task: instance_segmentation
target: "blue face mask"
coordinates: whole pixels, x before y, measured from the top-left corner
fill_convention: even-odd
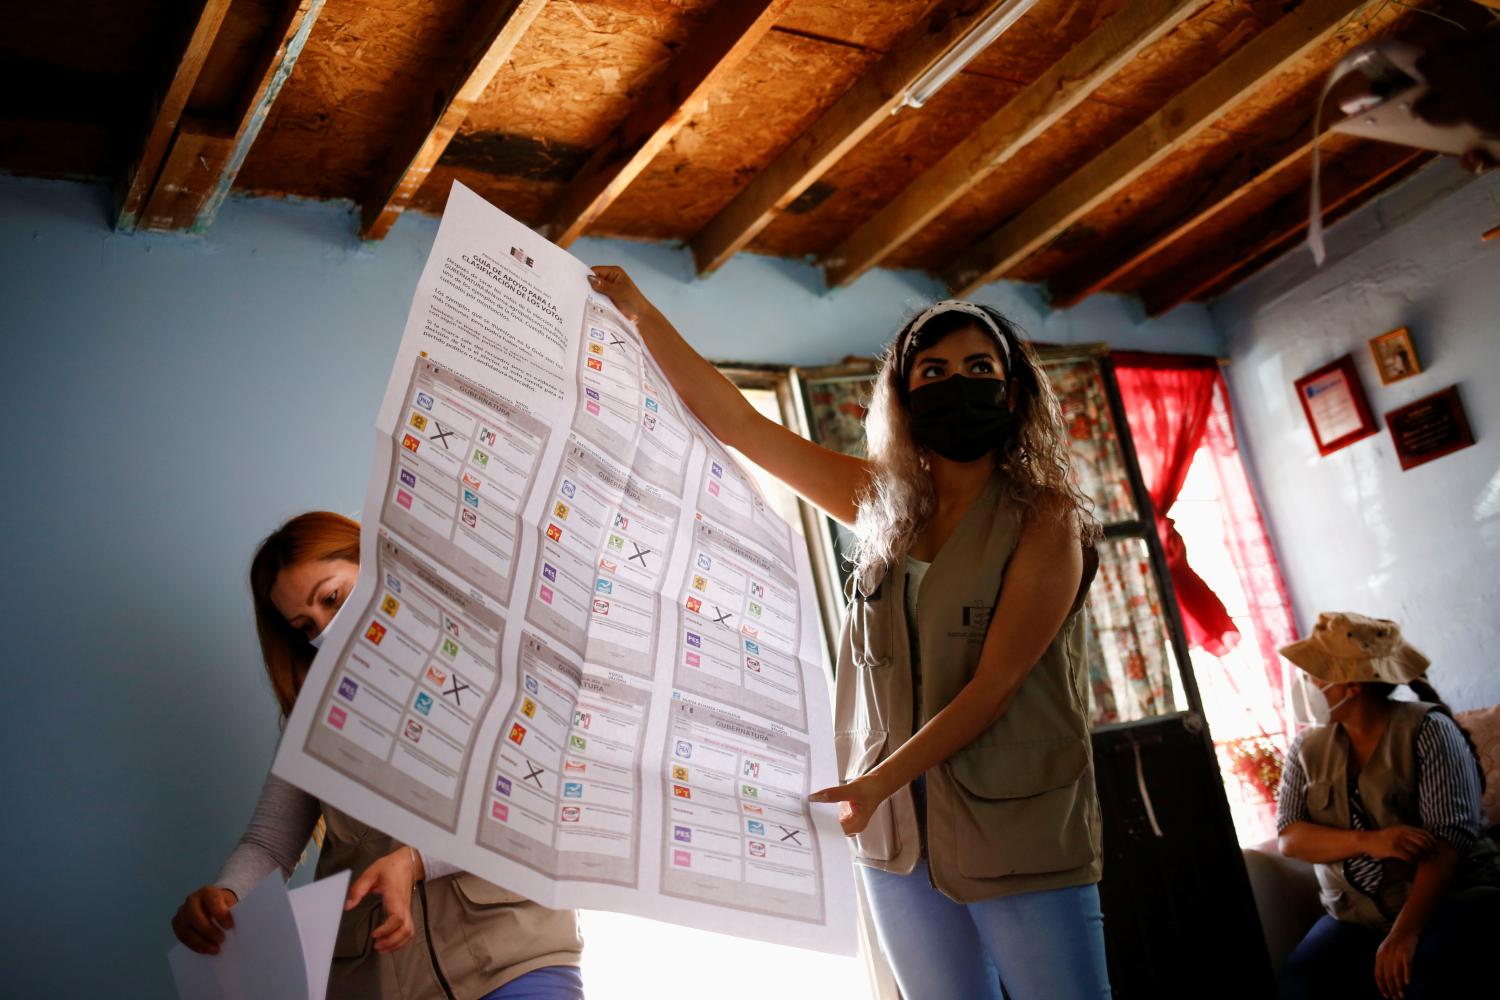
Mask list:
[[[319,633],[308,640],[315,649],[320,649],[326,636],[331,635],[334,625],[350,603],[351,592],[350,596],[346,598],[329,622]]]

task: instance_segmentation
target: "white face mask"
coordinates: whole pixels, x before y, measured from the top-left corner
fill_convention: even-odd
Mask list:
[[[1354,693],[1349,693],[1342,698],[1335,702],[1325,708],[1322,713],[1324,723],[1330,720],[1333,712],[1354,697]],[[1324,693],[1331,688],[1338,685],[1332,683],[1325,685],[1319,685],[1314,682],[1320,693]]]
[[[331,634],[333,628],[339,617],[350,604],[351,593],[340,606],[338,610],[325,627],[319,633],[308,640],[311,645],[316,649],[320,649],[326,636]]]

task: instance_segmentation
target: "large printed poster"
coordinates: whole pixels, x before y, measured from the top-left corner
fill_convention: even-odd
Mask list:
[[[288,724],[274,768],[277,774],[394,837],[548,906],[614,909],[775,942],[853,954],[855,906],[849,852],[832,810],[809,811],[806,794],[837,781],[808,554],[731,457],[678,401],[629,322],[587,286],[587,266],[456,184],[411,308],[377,424],[375,458],[367,491],[360,583],[320,653]]]

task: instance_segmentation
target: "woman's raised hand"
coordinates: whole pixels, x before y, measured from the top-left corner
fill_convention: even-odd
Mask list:
[[[1435,841],[1431,833],[1418,827],[1399,825],[1366,832],[1365,853],[1376,860],[1391,859],[1412,862],[1421,860],[1429,855],[1435,847]]]
[[[237,903],[237,896],[231,890],[214,886],[203,886],[188,896],[172,919],[171,924],[176,938],[193,951],[205,954],[217,954],[224,939],[224,930],[233,928],[234,922],[230,909]]]
[[[592,288],[610,298],[617,308],[632,322],[639,320],[651,307],[650,303],[624,270],[617,266],[607,265],[594,267],[589,280]]]
[[[350,884],[344,907],[345,911],[353,910],[371,891],[380,896],[386,919],[373,931],[372,939],[376,952],[391,952],[403,947],[415,937],[415,928],[411,913],[411,898],[413,887],[423,876],[420,859],[412,849],[402,846],[376,861]]]

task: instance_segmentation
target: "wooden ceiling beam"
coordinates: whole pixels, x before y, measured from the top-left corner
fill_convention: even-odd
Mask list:
[[[381,166],[374,173],[362,201],[361,237],[366,240],[381,240],[402,214],[468,116],[473,104],[479,99],[545,5],[546,0],[489,0],[465,27],[462,38],[469,44],[450,83],[432,97],[432,119],[420,120],[394,143]]]
[[[1106,202],[1252,95],[1266,80],[1313,50],[1362,6],[1363,0],[1308,0],[1281,18],[1164,105],[1159,111],[1011,220],[984,237],[943,269],[943,276],[955,294],[964,295],[1009,271],[1096,207]]]
[[[703,23],[591,157],[558,198],[543,231],[558,245],[567,247],[598,219],[684,126],[699,103],[733,71],[790,5],[791,0],[722,0]]]
[[[1207,0],[1133,0],[1070,51],[862,225],[822,261],[829,286],[848,285],[886,257],[1078,105],[1142,51],[1204,6]]]
[[[205,232],[223,202],[286,80],[290,77],[325,0],[286,0],[268,29],[244,88],[229,115],[221,117],[203,117],[184,113],[183,124],[174,135],[164,163],[137,222],[138,229]]]
[[[705,226],[690,243],[699,275],[711,274],[745,246],[857,144],[891,116],[912,86],[978,24],[1007,0],[978,0],[958,7],[948,3],[932,11],[905,34],[816,121],[806,129]]]
[[[192,91],[231,4],[231,0],[203,0],[197,7],[197,12],[189,27],[174,69],[160,93],[155,96],[145,134],[135,155],[128,161],[117,185],[115,203],[115,229],[123,233],[133,232],[156,183]]]
[[[1186,268],[1174,269],[1138,293],[1149,316],[1158,316],[1187,301],[1210,298],[1246,278],[1296,246],[1305,236],[1308,224],[1309,187],[1304,184],[1255,215],[1254,231],[1230,234],[1221,253],[1202,255]],[[1376,143],[1361,157],[1347,156],[1325,163],[1322,179],[1324,189],[1323,212],[1329,222],[1347,214],[1432,158],[1429,152],[1408,147]]]

